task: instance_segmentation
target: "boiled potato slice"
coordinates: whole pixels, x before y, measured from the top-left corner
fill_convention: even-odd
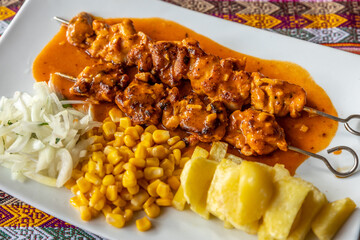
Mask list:
[[[264,164],[256,163],[258,162],[243,161],[240,167],[240,174],[238,194],[238,202],[236,211],[234,211],[229,220],[234,226],[249,224],[258,221],[264,214],[272,198],[273,192],[274,187],[272,178],[272,168]]]
[[[227,153],[225,156],[225,160],[226,159],[233,161],[234,163],[241,164],[241,163],[243,160],[243,159],[235,155]]]
[[[210,154],[209,159],[214,160],[219,162],[223,159],[224,159],[227,152],[228,144],[224,142],[213,142],[210,150]]]
[[[209,154],[209,152],[205,149],[198,146],[195,147],[197,148],[195,148],[191,158],[196,158],[200,157],[204,158],[208,158]]]
[[[347,198],[339,200],[326,204],[324,207],[316,217],[312,224],[312,229],[316,236],[321,240],[327,240],[331,239],[346,220],[349,217],[356,207],[356,204],[350,198]]]
[[[221,220],[226,221],[225,212],[225,208],[230,208],[235,209],[237,204],[235,198],[233,197],[237,195],[240,172],[239,169],[240,166],[229,160],[223,159],[218,165],[216,169],[215,173],[208,192],[207,203],[207,207],[208,211]]]
[[[183,186],[179,186],[179,187],[172,201],[172,206],[176,209],[180,211],[183,211],[185,207],[186,203],[186,200],[184,195],[184,191],[182,187]]]
[[[293,224],[290,234],[287,239],[290,240],[303,240],[306,236],[310,230],[312,221],[316,215],[327,202],[326,196],[311,184],[309,183],[307,184],[311,187],[311,191],[308,194],[304,201],[300,211],[298,215],[298,220],[296,224]]]
[[[306,197],[311,189],[311,187],[299,178],[289,177],[284,176],[275,182],[275,187],[274,196],[267,210],[264,215],[263,222],[265,229],[269,236],[278,239],[285,239],[289,234],[294,222],[303,203]],[[276,180],[276,173],[275,178]]]
[[[187,201],[190,205],[190,208],[204,218],[209,220],[209,213],[206,208],[207,196],[208,191],[216,168],[218,164],[218,162],[199,157],[199,158],[190,159],[185,165],[181,175],[181,185],[184,191],[184,196]]]

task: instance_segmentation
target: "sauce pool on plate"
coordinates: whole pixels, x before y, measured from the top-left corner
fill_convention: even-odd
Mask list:
[[[174,22],[158,18],[138,19],[134,18],[133,20],[136,31],[142,31],[154,40],[178,41],[188,37],[198,40],[202,49],[209,53],[224,58],[228,57],[239,58],[246,57],[247,61],[245,70],[251,72],[259,71],[268,77],[284,80],[299,85],[304,88],[307,93],[307,106],[312,107],[316,109],[336,116],[337,112],[325,91],[319,86],[315,82],[307,71],[298,65],[293,63],[273,60],[265,60],[250,56],[234,51],[219,44],[206,37],[196,33],[188,28]],[[33,66],[33,74],[36,81],[48,81],[51,73],[59,72],[76,77],[85,67],[96,63],[98,59],[92,58],[83,50],[69,44],[66,39],[66,27],[62,26],[59,32],[54,37],[45,47],[35,60]],[[301,117],[294,119],[290,117],[284,117],[276,119],[285,132],[287,142],[291,145],[314,153],[318,152],[327,147],[336,133],[338,125],[335,121],[319,116],[311,116],[307,113],[303,111]],[[248,157],[242,156],[236,148],[230,148],[229,152],[250,160],[261,162],[272,166],[277,163],[284,164],[287,169],[294,175],[297,167],[308,157],[304,155],[290,151],[285,151],[278,150],[266,156]],[[61,77],[54,77],[54,83],[55,87],[66,99],[83,99],[80,97],[74,96],[69,93],[69,89],[74,83]],[[107,113],[114,105],[107,103],[102,103],[94,106],[95,118],[100,121],[105,118]],[[107,22],[112,24],[120,21],[122,19],[108,19]],[[210,144],[204,143],[198,143],[203,148],[210,149]],[[189,147],[185,151],[189,153],[193,150],[193,147]]]

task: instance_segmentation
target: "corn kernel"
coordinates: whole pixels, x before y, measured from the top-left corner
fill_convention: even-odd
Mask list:
[[[171,206],[172,204],[172,199],[166,198],[160,198],[156,199],[156,204],[160,206]]]
[[[89,201],[89,205],[90,207],[94,207],[101,199],[104,199],[104,196],[97,187],[96,189],[95,187],[94,191],[93,191]]]
[[[159,216],[160,214],[160,207],[154,203],[153,203],[147,207],[144,208],[144,210],[148,217],[153,218],[155,218]]]
[[[136,142],[134,138],[130,135],[125,135],[124,140],[125,145],[128,147],[134,147],[136,144]]]
[[[171,169],[171,173],[173,171],[175,167],[173,162],[166,158],[167,159],[165,159],[161,162],[160,167],[161,167],[165,170],[167,169]]]
[[[127,188],[124,188],[120,193],[121,198],[122,198],[127,201],[130,201],[132,198],[133,197],[132,194],[130,194]]]
[[[86,179],[87,178],[81,177],[76,181],[76,185],[77,184],[80,191],[80,192],[85,193],[89,191],[90,190],[92,186],[91,182]]]
[[[143,207],[144,209],[148,207],[155,202],[156,198],[157,197],[151,197],[153,196],[150,197],[144,202]]]
[[[150,179],[154,179],[162,177],[164,173],[162,168],[158,167],[146,167],[144,170],[144,175],[145,179],[150,180]]]
[[[71,191],[75,196],[80,190],[78,186],[79,185],[73,185],[75,186],[71,187]]]
[[[86,132],[86,136],[89,138],[93,136],[94,136],[94,129],[92,129]]]
[[[170,191],[170,186],[167,184],[163,182],[160,182],[157,187],[156,190],[157,195],[158,195],[162,198],[167,198],[169,196],[171,189]]]
[[[108,122],[112,122],[112,121],[110,117],[106,117],[103,121],[103,123]]]
[[[119,147],[124,145],[124,136],[116,136],[114,141],[113,144],[114,147]]]
[[[134,172],[132,171],[125,171],[122,181],[122,185],[127,188],[130,187],[132,187],[136,185],[137,184],[137,180]]]
[[[98,202],[97,201],[93,207],[95,209],[99,211],[101,211],[103,207],[104,207],[106,203],[106,200],[103,196]]]
[[[100,161],[103,162],[106,160],[106,157],[104,153],[100,151],[96,151],[98,152],[93,152],[92,155],[92,157],[91,157],[93,161],[98,162]]]
[[[154,144],[153,138],[152,134],[148,132],[144,132],[141,136],[141,144],[142,144],[146,147],[148,148],[153,146]]]
[[[112,164],[108,163],[104,165],[105,170],[105,174],[107,174],[107,175],[112,173],[114,168],[114,166]]]
[[[126,222],[130,221],[132,219],[133,215],[133,211],[130,209],[125,209],[124,214],[124,218]]]
[[[118,164],[122,159],[123,158],[120,154],[120,153],[116,148],[115,150],[110,152],[107,156],[107,160],[110,161],[108,162],[114,165]]]
[[[92,152],[99,151],[103,149],[103,145],[100,143],[95,143],[93,144],[88,147],[88,151]]]
[[[121,228],[123,227],[125,223],[125,219],[124,218],[121,214],[110,213],[106,215],[106,222],[111,225],[117,228]]]
[[[81,167],[81,171],[83,172],[87,172],[88,170],[88,162],[86,163]]]
[[[117,214],[119,214],[124,215],[124,211],[119,207],[117,207],[113,209],[112,212],[112,213]]]
[[[91,183],[95,185],[100,185],[102,181],[102,179],[101,179],[97,176],[94,174],[87,172],[85,175],[85,179]]]
[[[112,108],[109,112],[109,116],[113,122],[120,122],[120,120],[123,116],[123,112],[119,109],[114,107],[115,108]]]
[[[157,158],[152,157],[154,158],[147,158],[146,161],[146,167],[158,167],[159,165],[159,159]]]
[[[131,121],[129,117],[122,117],[124,118],[120,118],[120,121],[119,126],[124,129],[125,129],[131,126]]]
[[[157,131],[157,127],[154,125],[149,125],[145,130],[145,132],[153,133],[156,129]]]
[[[115,175],[115,180],[116,182],[120,182],[122,186],[122,181],[124,173],[122,173],[118,175]]]
[[[186,145],[184,141],[178,141],[178,142],[171,146],[170,149],[170,150],[179,149],[181,150],[182,149],[186,147]]]
[[[116,149],[115,147],[111,146],[106,146],[104,149],[104,154],[107,155],[113,151],[117,150]]]
[[[123,167],[125,170],[134,172],[135,173],[137,169],[136,166],[129,162],[128,162],[124,164]]]
[[[175,159],[175,164],[178,165],[180,164],[181,154],[181,150],[179,149],[174,149],[173,152]]]
[[[150,195],[150,196],[155,197],[157,197],[158,196],[157,191],[156,192],[158,185],[162,182],[158,179],[154,181],[148,185],[147,190]]]
[[[152,156],[155,157],[156,157],[160,159],[164,159],[169,154],[169,150],[167,149],[162,145],[158,145],[152,148]]]
[[[137,157],[129,159],[129,163],[133,164],[135,166],[140,168],[144,168],[146,166],[146,162],[145,159],[139,158],[135,158]]]
[[[81,218],[83,221],[87,221],[91,220],[92,217],[91,212],[89,208],[90,207],[84,206],[80,206],[80,214]]]
[[[76,208],[79,208],[82,204],[80,200],[79,200],[77,196],[75,196],[69,199],[71,200],[69,201],[72,206]]]
[[[126,135],[130,135],[134,140],[138,140],[140,139],[140,135],[136,127],[129,127],[125,129],[124,134]]]
[[[137,170],[135,173],[137,179],[143,178],[144,176],[144,174],[142,170]]]
[[[145,146],[142,144],[138,144],[138,145],[135,152],[135,158],[145,159],[147,156],[147,150],[146,146]]]
[[[178,178],[175,176],[170,176],[167,180],[168,183],[171,189],[177,191],[181,183],[180,182],[179,178]]]
[[[106,204],[102,209],[103,210],[101,210],[104,216],[105,216],[110,213],[112,212],[112,210],[111,206]]]
[[[70,178],[64,185],[66,188],[70,190],[72,186],[73,186],[77,183],[76,182],[74,178]]]
[[[132,187],[127,187],[128,191],[131,195],[134,195],[138,193],[140,188],[139,185],[136,185]]]
[[[107,190],[107,186],[103,185],[101,185],[100,188],[100,192],[105,195]]]
[[[110,121],[108,122],[103,123],[102,127],[104,136],[107,139],[112,139],[114,138],[114,134],[116,131],[116,124],[114,122]]]
[[[87,172],[94,174],[96,173],[96,165],[97,165],[95,161],[91,160],[89,160],[88,163],[88,167]]]
[[[142,179],[138,179],[138,183],[140,186],[141,187],[146,190],[148,186],[148,183],[145,179],[141,178]]]
[[[137,220],[136,221],[136,225],[138,230],[141,231],[146,231],[150,229],[151,227],[151,223],[149,219],[145,217],[142,218]]]
[[[72,174],[72,178],[74,178],[76,180],[83,176],[85,174],[83,172],[77,169],[73,169]]]
[[[123,187],[122,184],[122,179],[120,180],[115,182],[115,184],[117,187],[117,191],[120,192],[121,192]]]
[[[107,187],[106,194],[106,198],[110,201],[114,201],[118,198],[118,194],[117,187],[116,185],[110,185]]]
[[[170,138],[167,140],[167,144],[171,146],[175,144],[176,143],[182,139],[178,136],[173,136],[175,137]]]
[[[117,164],[113,169],[112,174],[116,176],[120,174],[124,169],[123,167],[125,163],[123,162],[121,162]]]
[[[113,204],[118,207],[124,207],[127,203],[125,200],[120,197],[119,197],[114,201],[112,201],[112,205]]]
[[[115,179],[113,175],[109,174],[110,175],[106,175],[102,180],[102,184],[106,186],[113,185],[115,183]]]
[[[155,143],[160,144],[165,143],[170,137],[170,135],[169,131],[165,130],[155,130],[153,133],[153,139]]]
[[[177,169],[173,171],[172,175],[175,176],[179,177],[181,175],[182,171],[182,169]]]

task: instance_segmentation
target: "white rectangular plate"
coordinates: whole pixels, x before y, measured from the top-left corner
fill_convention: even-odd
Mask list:
[[[208,37],[225,46],[240,52],[262,58],[288,61],[296,63],[307,69],[316,82],[325,89],[332,100],[340,116],[347,116],[354,113],[360,113],[360,56],[257,29],[191,11],[158,1],[142,0],[138,1],[126,0],[79,0],[75,1],[65,0],[27,0],[4,36],[0,38],[0,96],[11,96],[14,91],[25,91],[32,92],[32,85],[34,81],[32,74],[32,64],[37,55],[47,43],[59,31],[59,23],[53,20],[53,15],[69,19],[82,10],[103,17],[136,17],[140,18],[157,17],[172,20]],[[171,239],[256,239],[256,237],[248,235],[240,231],[224,229],[221,222],[214,219],[209,221],[204,220],[190,211],[179,212],[173,209],[165,209],[163,215],[153,221],[155,227],[147,233],[139,233],[133,224],[122,229],[116,229],[106,224],[103,218],[88,222],[81,221],[78,212],[70,206],[69,201],[71,195],[68,190],[51,188],[29,181],[23,184],[11,180],[10,172],[6,169],[0,167],[0,189],[54,216],[99,235],[111,239],[168,239],[171,235]],[[297,175],[311,182],[327,195],[330,201],[350,196],[359,206],[360,200],[360,174],[358,173],[347,179],[340,179],[333,176],[322,163],[315,159],[310,158],[298,168]],[[345,145],[352,147],[360,154],[360,138],[347,133],[341,125],[338,132],[330,146]],[[358,210],[338,235],[337,239],[357,239],[359,233],[360,219]],[[339,156],[333,156],[339,168],[351,163],[345,160],[349,155],[343,154]],[[319,154],[328,155],[324,151]],[[354,123],[358,128],[360,123]]]

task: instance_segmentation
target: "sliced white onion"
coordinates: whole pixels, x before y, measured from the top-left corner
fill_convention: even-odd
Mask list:
[[[73,167],[75,167],[81,159],[87,155],[87,147],[91,141],[81,137],[85,132],[96,126],[100,126],[100,123],[94,122],[90,113],[83,113],[72,108],[64,107],[63,104],[82,104],[87,103],[82,101],[64,100],[60,100],[54,92],[49,87],[45,82],[34,83],[35,96],[31,96],[26,93],[16,92],[12,98],[1,97],[0,102],[0,165],[11,169],[13,178],[22,181],[25,176],[39,182],[47,185],[60,187],[70,178]]]

